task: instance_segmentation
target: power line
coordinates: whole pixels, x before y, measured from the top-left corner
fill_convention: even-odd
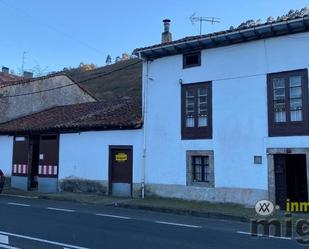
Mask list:
[[[123,70],[127,68],[135,65],[141,62],[139,61],[136,62],[120,68],[104,73],[98,74],[97,76],[88,78],[80,81],[76,83],[75,82],[73,83],[62,86],[60,86],[48,89],[38,91],[25,93],[13,95],[8,95],[0,96],[0,99],[5,99],[9,98],[25,96],[35,94],[57,90],[62,88],[69,87],[74,85],[78,85],[85,82],[99,78],[113,73],[119,71]],[[61,76],[63,75],[68,76],[67,74],[63,73],[64,74],[59,73],[52,76]],[[2,86],[1,85],[0,89],[6,87],[8,86]],[[9,86],[11,85],[7,85]]]
[[[62,31],[61,30],[38,18],[30,14],[26,11],[24,9],[18,8],[9,4],[4,0],[0,0],[1,3],[9,8],[13,9],[13,10],[17,11],[20,16],[26,16],[29,18],[34,20],[42,25],[47,27],[55,32],[56,32],[74,41],[79,43],[100,54],[105,56],[106,54],[102,51],[100,49],[96,48],[84,41],[77,38],[72,35]]]

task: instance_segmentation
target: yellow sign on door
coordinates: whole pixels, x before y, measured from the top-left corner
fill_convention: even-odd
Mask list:
[[[128,157],[126,153],[117,153],[115,157],[115,160],[118,162],[124,162],[128,160]]]

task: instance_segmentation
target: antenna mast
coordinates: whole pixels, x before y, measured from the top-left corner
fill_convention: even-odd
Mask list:
[[[193,26],[195,22],[199,22],[200,25],[199,30],[201,36],[202,34],[202,26],[203,22],[210,22],[212,25],[216,23],[220,23],[220,18],[214,17],[200,17],[194,16],[197,14],[195,13],[190,16],[190,20]]]
[[[22,59],[21,72],[23,76],[24,71],[25,59],[25,55],[29,52],[25,51],[24,51],[22,55]]]

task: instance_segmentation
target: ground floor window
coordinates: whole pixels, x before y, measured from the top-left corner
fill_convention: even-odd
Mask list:
[[[196,151],[194,150],[190,150],[186,152],[187,160],[187,185],[199,185],[209,187],[214,187],[214,166],[213,151],[205,150],[200,150]]]

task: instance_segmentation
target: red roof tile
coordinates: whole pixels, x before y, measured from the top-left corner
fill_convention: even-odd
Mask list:
[[[103,101],[54,107],[50,109],[23,117],[1,124],[0,125],[0,134],[11,134],[20,133],[39,132],[43,131],[48,132],[75,132],[87,130],[107,130],[130,129],[136,129],[142,127],[141,108],[140,101],[129,99],[120,100],[111,102]]]

